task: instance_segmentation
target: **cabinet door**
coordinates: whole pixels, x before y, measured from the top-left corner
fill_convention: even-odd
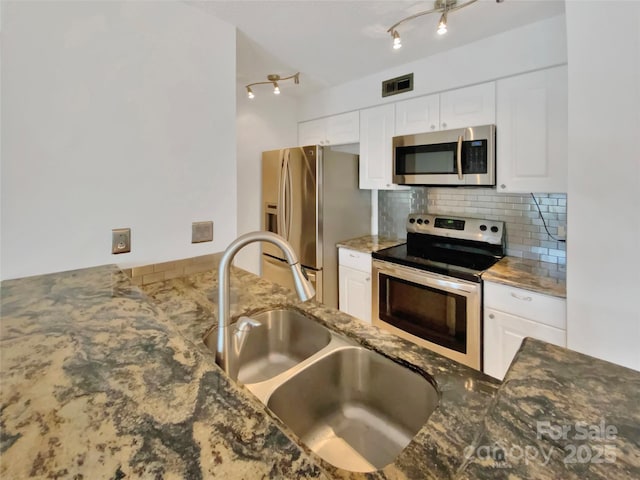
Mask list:
[[[427,132],[439,130],[440,104],[439,95],[431,95],[398,102],[395,105],[395,135],[407,135]]]
[[[391,189],[406,188],[392,184],[392,138],[394,134],[395,112],[393,103],[366,109],[360,111],[360,151],[359,184],[361,189]]]
[[[360,271],[343,265],[339,265],[339,309],[344,312],[362,320],[367,323],[371,324],[371,277],[369,273]]]
[[[484,340],[483,344],[484,354],[484,373],[499,379],[503,378],[522,342],[525,337],[531,337],[564,347],[566,346],[566,331],[503,312],[489,308],[484,308]]]
[[[326,140],[329,145],[337,145],[355,143],[359,143],[359,112],[356,111],[343,114],[331,116],[326,118]]]
[[[492,124],[496,123],[495,86],[494,82],[487,83],[445,92],[440,95],[440,128],[442,130]]]
[[[326,139],[326,124],[325,119],[319,119],[298,123],[298,143],[300,146],[315,145],[325,145]]]
[[[568,89],[567,66],[562,66],[504,79],[497,82],[497,183],[499,192],[548,192],[561,193],[567,191],[567,143],[568,121]]]

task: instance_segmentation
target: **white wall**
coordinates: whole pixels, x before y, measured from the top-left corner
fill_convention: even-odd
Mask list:
[[[250,101],[247,97],[244,85],[237,85],[237,153],[238,185],[238,235],[261,229],[261,151],[283,148],[297,145],[297,100],[284,92],[278,96],[273,95],[268,87],[254,87],[256,97]],[[259,258],[260,247],[257,243],[246,247],[237,254],[235,261],[236,265],[249,271],[259,274],[260,263]]]
[[[368,107],[376,105],[487,81],[550,66],[567,63],[566,42],[566,28],[564,15],[551,18],[509,31],[457,48],[341,85],[304,98],[300,106],[300,121]],[[414,91],[396,96],[381,98],[381,81],[414,72]]]
[[[568,1],[566,10],[569,64],[569,143],[568,280],[568,347],[597,357],[640,370],[640,144],[638,138],[640,131],[640,2]],[[601,28],[604,20],[610,28]]]
[[[2,279],[111,263],[134,265],[194,256],[222,250],[236,235],[235,47],[235,28],[179,1],[147,2],[116,1],[104,2],[3,2],[2,77],[2,225]],[[111,256],[111,228],[128,227],[132,228],[132,253]],[[214,242],[191,245],[191,221],[214,220]]]

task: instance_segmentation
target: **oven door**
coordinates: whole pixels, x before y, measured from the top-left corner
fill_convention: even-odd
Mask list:
[[[373,260],[373,276],[372,317],[375,325],[458,362],[479,370],[481,366],[481,284],[466,281],[425,271],[378,260]]]

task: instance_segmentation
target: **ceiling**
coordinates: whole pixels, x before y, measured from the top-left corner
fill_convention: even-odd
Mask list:
[[[217,1],[188,1],[191,5],[237,27],[237,83],[244,84],[266,80],[267,74],[276,73],[285,76],[300,71],[301,85],[295,86],[292,81],[281,84],[282,91],[294,95],[303,95],[320,89],[337,85],[450,49],[464,45],[492,35],[564,13],[564,0],[505,0],[501,3],[491,0],[482,0],[450,14],[448,18],[449,33],[441,36],[436,33],[439,14],[430,14],[411,20],[397,28],[402,38],[403,48],[393,51],[391,37],[387,31],[390,26],[409,15],[433,8],[433,1],[388,0],[384,1],[346,0],[265,0],[257,1],[231,0]]]

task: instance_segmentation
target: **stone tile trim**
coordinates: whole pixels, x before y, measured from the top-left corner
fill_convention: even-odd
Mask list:
[[[222,253],[214,253],[190,258],[140,266],[131,268],[123,269],[124,273],[129,276],[134,284],[139,285],[146,285],[152,283],[159,282],[192,274],[214,269],[219,262]]]

